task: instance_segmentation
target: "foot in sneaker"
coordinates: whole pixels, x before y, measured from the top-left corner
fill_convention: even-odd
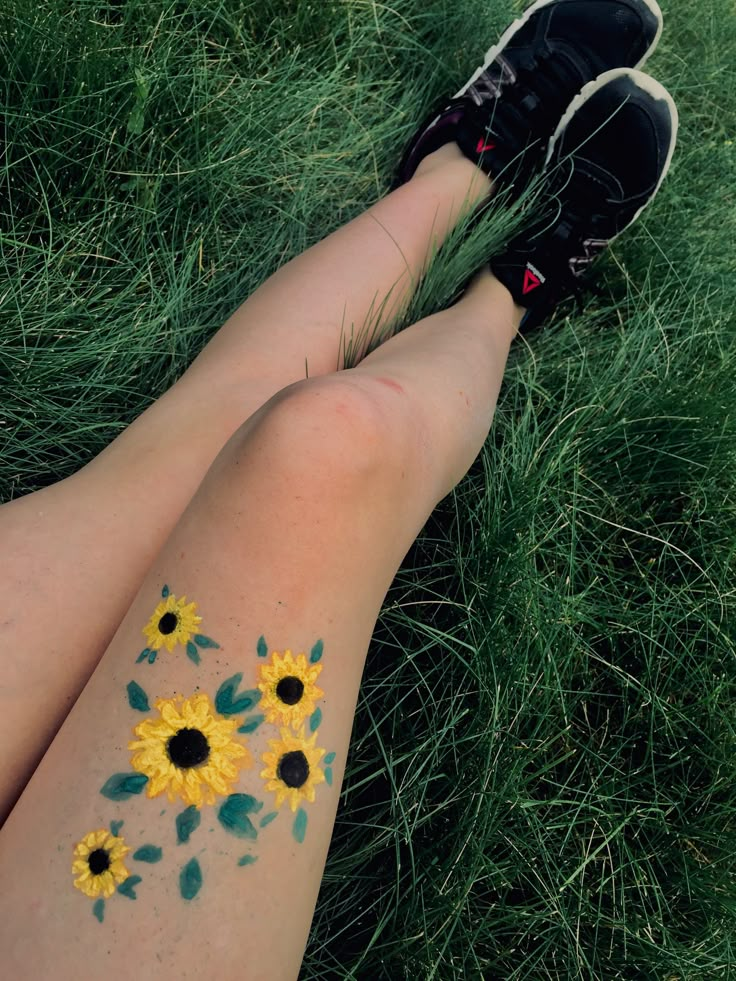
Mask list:
[[[548,142],[567,107],[584,86],[606,71],[621,67],[640,68],[657,45],[662,29],[662,14],[655,0],[538,0],[502,34],[500,41],[486,53],[485,62],[451,101],[426,119],[404,153],[396,183],[401,184],[410,179],[422,159],[449,142],[456,142],[471,161],[480,165],[494,182],[511,185],[519,192],[544,158]]]
[[[581,279],[595,257],[633,222],[654,197],[668,171],[675,146],[678,121],[677,111],[671,96],[658,82],[641,72],[629,69],[614,69],[587,85],[566,111],[552,139],[545,168],[551,209],[545,209],[538,221],[515,237],[503,254],[490,261],[491,271],[511,293],[516,303],[528,310],[521,326],[530,327],[542,321],[557,304],[571,294],[579,293]]]

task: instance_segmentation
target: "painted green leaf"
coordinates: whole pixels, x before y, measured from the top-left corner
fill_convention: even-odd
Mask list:
[[[319,726],[321,722],[322,718],[322,713],[321,708],[317,707],[310,717],[309,723],[310,731],[314,733]]]
[[[147,694],[135,681],[130,681],[127,686],[127,693],[130,706],[137,711],[146,712],[150,711],[150,707]]]
[[[181,813],[175,819],[178,843],[180,844],[188,842],[191,835],[198,827],[201,821],[201,813],[195,805],[190,805]]]
[[[149,651],[148,662],[149,664],[153,664],[156,660],[158,651],[152,649],[152,650]]]
[[[268,653],[268,648],[265,639],[262,634],[257,641],[257,657],[267,657]]]
[[[116,801],[126,800],[135,795],[140,794],[148,781],[147,775],[136,773],[117,773],[110,777],[103,786],[100,791],[101,794],[109,799]]]
[[[114,820],[110,822],[110,830],[112,835],[116,837],[119,835],[119,832],[124,823],[124,820]]]
[[[248,690],[235,695],[243,676],[241,671],[224,682],[217,691],[215,698],[215,708],[221,715],[231,715],[244,713],[254,707],[260,699],[262,693],[258,690]]]
[[[307,815],[303,808],[299,808],[296,814],[293,825],[293,836],[298,843],[303,843],[305,837],[307,825]]]
[[[321,658],[323,654],[323,650],[324,646],[323,642],[320,638],[314,645],[311,650],[310,657],[310,663],[317,663]]]
[[[220,645],[212,639],[205,635],[199,634],[194,634],[194,641],[199,647],[204,648],[219,649]]]
[[[137,658],[135,663],[140,663],[148,658],[151,652],[149,648],[145,647],[142,651]]]
[[[335,760],[336,754],[334,751],[327,754],[324,758],[323,762],[327,765],[331,764]]]
[[[132,856],[133,860],[141,861],[152,864],[161,860],[162,856],[162,850],[160,847],[148,844],[142,846],[134,852]]]
[[[143,879],[137,875],[129,875],[117,888],[117,892],[132,900],[136,900],[137,896],[135,888]]]
[[[170,592],[168,585],[165,584],[162,589],[162,593],[161,591],[162,598],[167,598]]]
[[[196,858],[192,858],[181,870],[179,879],[180,889],[180,893],[185,900],[192,900],[198,893],[202,884],[202,874],[200,864]]]
[[[238,866],[246,866],[252,864],[257,860],[256,856],[248,855],[243,855],[238,861]]]
[[[333,780],[333,775],[331,767],[327,767],[324,771],[326,781],[328,786],[332,786]]]
[[[260,824],[261,829],[266,826],[274,820],[278,815],[279,812],[275,811],[268,814],[261,819]]]
[[[104,919],[105,904],[105,900],[102,898],[98,898],[95,902],[93,906],[93,913],[100,923],[102,923]]]
[[[237,732],[246,734],[254,732],[264,720],[264,715],[260,714],[249,717],[243,725],[238,728]]]
[[[200,664],[201,659],[198,651],[196,645],[192,641],[188,641],[186,645],[186,653],[188,658],[196,665]]]
[[[218,812],[218,820],[227,831],[238,837],[255,840],[257,836],[257,831],[247,815],[256,813],[262,809],[263,804],[248,794],[237,793],[229,796],[221,806]]]

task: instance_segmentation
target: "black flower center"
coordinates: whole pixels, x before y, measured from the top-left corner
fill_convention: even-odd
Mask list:
[[[167,635],[173,633],[177,626],[179,621],[175,613],[168,611],[160,619],[158,625],[158,629],[161,634]]]
[[[278,764],[277,773],[278,777],[290,788],[300,788],[305,784],[309,776],[309,765],[305,755],[301,750],[286,753],[281,757]]]
[[[110,862],[109,853],[103,848],[97,848],[88,855],[88,864],[90,871],[93,875],[99,875],[108,870],[110,866]]]
[[[276,696],[283,702],[289,705],[293,705],[301,700],[304,690],[304,684],[298,677],[292,676],[288,676],[280,679],[276,687]]]
[[[183,769],[191,768],[206,762],[210,754],[210,748],[206,737],[200,730],[192,728],[182,728],[177,733],[170,737],[167,743],[167,751],[169,758],[174,765]]]

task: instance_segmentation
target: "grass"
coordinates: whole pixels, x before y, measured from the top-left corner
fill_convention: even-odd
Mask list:
[[[302,975],[303,979],[568,979],[702,981],[731,977],[736,920],[736,829],[734,604],[736,347],[734,341],[736,25],[730,0],[703,0],[696,6],[665,0],[665,39],[649,69],[668,86],[680,108],[682,128],[675,165],[653,209],[600,266],[602,293],[580,316],[568,310],[512,354],[492,436],[470,475],[437,511],[399,572],[381,614],[363,685],[340,811]],[[0,375],[0,499],[15,497],[74,472],[171,384],[234,307],[277,266],[362,210],[387,188],[400,146],[429,104],[458,85],[519,4],[503,0],[313,0],[123,0],[10,0],[0,8],[0,75],[3,87],[0,162]],[[448,301],[467,275],[467,255],[500,229],[500,211],[470,242],[454,241],[433,267],[410,314],[417,318]]]

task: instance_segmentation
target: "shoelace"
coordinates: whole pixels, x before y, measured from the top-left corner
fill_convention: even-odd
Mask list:
[[[545,46],[542,51],[533,56],[527,55],[515,66],[501,54],[470,87],[467,94],[478,106],[487,105],[489,98],[505,99],[513,91],[513,98],[508,98],[507,109],[512,110],[529,135],[528,143],[540,137],[549,135],[550,121],[561,117],[575,93],[579,91],[588,79],[571,61]]]

